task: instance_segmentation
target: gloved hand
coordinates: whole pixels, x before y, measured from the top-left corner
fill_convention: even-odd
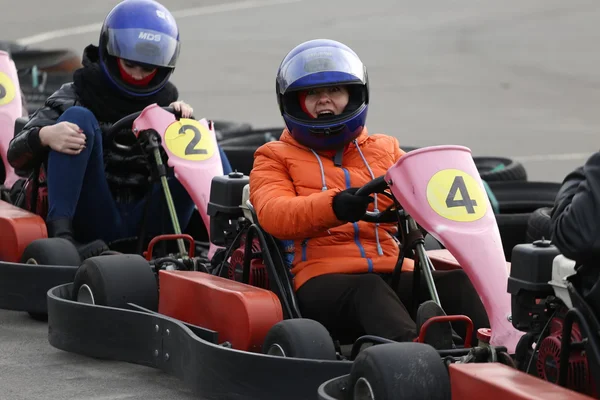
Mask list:
[[[354,187],[345,190],[339,193],[333,198],[332,207],[337,218],[342,221],[355,222],[364,216],[370,203],[374,201],[373,197],[354,194],[359,188]]]

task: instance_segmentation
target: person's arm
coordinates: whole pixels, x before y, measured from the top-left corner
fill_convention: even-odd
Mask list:
[[[563,184],[557,195],[551,215],[551,241],[565,257],[580,262],[584,262],[600,254],[600,152],[596,152],[588,159],[584,166],[579,168],[572,172],[564,179]]]
[[[258,218],[258,222],[268,233],[281,240],[299,239],[309,237],[345,223],[337,219],[332,207],[333,197],[341,190],[332,189],[305,196],[297,196],[292,180],[285,167],[282,157],[278,157],[276,153],[276,146],[263,145],[256,151],[254,165],[250,173],[250,199]]]
[[[44,106],[34,112],[22,131],[17,134],[11,141],[7,153],[7,159],[11,166],[17,170],[22,171],[26,171],[31,170],[34,166],[39,164],[43,155],[48,151],[47,144],[42,141],[40,137],[40,131],[43,127],[55,124],[63,111],[70,106],[75,104],[76,98],[73,90],[70,84],[66,84],[50,96],[46,101]]]

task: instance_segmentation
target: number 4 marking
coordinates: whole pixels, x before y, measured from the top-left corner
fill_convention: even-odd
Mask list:
[[[447,197],[446,200],[446,205],[448,208],[459,207],[463,206],[469,214],[475,213],[474,206],[478,206],[476,200],[471,199],[466,186],[464,180],[462,176],[456,176],[453,182]],[[457,192],[460,192],[462,199],[456,200]]]

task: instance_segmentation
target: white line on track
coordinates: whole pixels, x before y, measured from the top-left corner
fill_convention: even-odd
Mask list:
[[[237,2],[184,9],[171,12],[174,17],[180,19],[197,16],[221,13],[240,10],[258,8],[299,2],[303,0],[248,0]],[[18,44],[26,46],[61,38],[83,34],[96,32],[101,29],[103,23],[95,23],[45,32],[16,40]]]
[[[562,154],[532,155],[516,156],[511,157],[522,162],[535,162],[558,161],[586,160],[594,153],[592,151],[587,153],[568,153]]]

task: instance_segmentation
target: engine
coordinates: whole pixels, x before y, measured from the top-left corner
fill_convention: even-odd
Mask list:
[[[261,252],[260,245],[257,239],[254,239],[251,248],[252,252],[251,256],[249,275],[249,284],[253,286],[268,289],[269,287],[269,283],[267,271],[261,256]],[[227,275],[229,279],[241,282],[243,281],[243,276],[244,260],[246,259],[245,240],[245,236],[240,243],[240,247],[235,250],[232,254],[228,267]]]
[[[508,281],[508,291],[511,295],[512,324],[517,329],[524,332],[540,333],[548,320],[551,314],[547,308],[546,299],[554,294],[554,290],[549,283],[552,278],[552,267],[554,258],[560,254],[557,248],[544,239],[530,244],[519,244],[513,248],[510,275]]]
[[[517,358],[525,364],[519,365],[519,369],[532,373],[543,379],[554,383],[558,383],[563,323],[567,308],[562,299],[559,287],[557,292],[553,286],[553,269],[554,261],[561,252],[547,240],[541,240],[530,244],[519,244],[513,248],[510,276],[508,282],[508,291],[511,295],[512,324],[517,329],[528,334],[530,342],[523,346],[517,347]],[[585,394],[595,396],[596,390],[584,348],[581,344],[583,337],[576,322],[572,328],[570,342],[572,347],[568,360],[567,388]],[[532,341],[537,341],[542,337],[535,353],[531,349]],[[531,359],[532,370],[528,368]]]
[[[269,285],[268,274],[262,258],[261,250],[258,240],[254,239],[252,245],[252,255],[246,255],[245,245],[246,241],[245,232],[243,234],[243,225],[242,221],[245,217],[244,210],[241,206],[243,202],[244,189],[249,183],[249,177],[238,172],[233,172],[226,176],[218,176],[212,179],[210,199],[208,206],[208,213],[210,217],[210,240],[215,245],[224,247],[216,252],[212,261],[216,264],[225,261],[226,269],[222,271],[222,276],[242,283],[243,279],[244,259],[251,257],[249,269],[249,284],[253,286],[268,289]],[[227,253],[227,249],[235,245],[235,249],[231,253],[229,261],[223,259]],[[241,233],[239,244],[234,244]]]
[[[563,323],[563,316],[566,312],[566,308],[562,310],[562,315],[552,318],[549,324],[548,331],[548,335],[541,340],[536,360],[536,365],[537,375],[541,378],[550,382],[558,383]],[[575,345],[571,352],[568,359],[567,388],[591,396],[596,397],[596,388],[591,375],[585,352],[582,346]],[[583,338],[580,332],[578,325],[574,322],[571,333],[571,343],[581,343]]]

